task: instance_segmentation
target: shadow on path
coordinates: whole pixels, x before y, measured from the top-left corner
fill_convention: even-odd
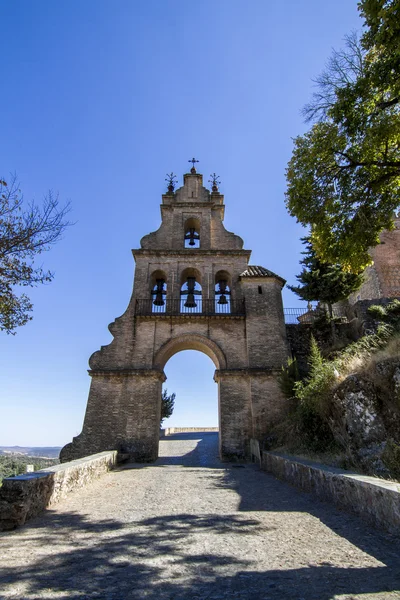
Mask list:
[[[368,600],[400,599],[400,540],[381,533],[363,524],[360,520],[291,487],[260,471],[253,465],[233,465],[221,463],[216,454],[216,434],[180,434],[166,438],[167,443],[183,439],[199,440],[198,445],[182,456],[163,456],[152,465],[128,465],[125,469],[156,469],[180,464],[197,471],[197,476],[207,479],[205,489],[233,489],[240,498],[239,511],[234,514],[172,514],[141,519],[130,523],[111,519],[94,522],[77,513],[62,514],[49,510],[45,516],[32,520],[25,528],[23,540],[15,540],[16,534],[0,534],[0,545],[5,557],[16,541],[30,542],[37,559],[27,566],[2,568],[0,572],[0,586],[5,598],[29,600],[56,598],[63,600],[94,598],[109,600],[218,600],[222,599],[267,600],[329,600],[338,597],[349,600],[356,595],[369,594]],[[251,550],[233,556],[228,542],[232,543],[232,533],[242,540],[250,540],[243,547],[252,548],[252,540],[268,542],[277,532],[272,520],[262,520],[258,512],[291,512],[311,514],[336,533],[381,562],[382,566],[370,567],[341,567],[324,561],[295,569],[288,563],[261,570],[256,568],[258,559]],[[52,552],[37,551],[46,544]],[[214,544],[207,540],[202,534],[211,534]],[[17,589],[23,589],[22,595],[18,596]]]
[[[339,568],[326,563],[297,569],[270,569],[262,572],[251,570],[253,556],[244,556],[240,559],[211,551],[194,554],[190,553],[190,542],[194,535],[203,532],[210,532],[216,535],[236,533],[242,535],[266,534],[258,520],[227,515],[220,516],[206,515],[199,516],[182,514],[147,519],[137,522],[133,531],[118,522],[106,521],[93,524],[78,515],[58,515],[50,513],[42,523],[55,539],[56,527],[60,532],[60,538],[54,542],[61,545],[68,534],[77,531],[99,534],[99,542],[87,547],[84,537],[66,550],[57,552],[51,560],[46,556],[27,567],[15,569],[0,569],[0,585],[5,597],[29,599],[50,598],[49,590],[55,593],[57,598],[80,599],[89,597],[111,600],[147,599],[152,600],[172,599],[176,600],[236,598],[262,600],[301,600],[331,600],[336,595],[372,594],[371,598],[400,598],[400,594],[384,594],[400,588],[400,576],[398,567],[352,568]],[[16,586],[25,590],[22,596],[15,595],[15,590],[7,597],[8,586]],[[12,535],[1,540],[3,548],[7,552],[7,543],[13,544]],[[41,523],[29,526],[32,537]]]

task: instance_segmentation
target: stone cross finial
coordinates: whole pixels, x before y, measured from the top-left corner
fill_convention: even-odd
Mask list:
[[[189,162],[193,163],[192,164],[191,173],[194,174],[196,173],[195,164],[199,162],[200,161],[194,158],[193,158],[188,161]]]

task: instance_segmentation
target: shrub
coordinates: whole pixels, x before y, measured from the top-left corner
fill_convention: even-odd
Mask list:
[[[290,399],[295,396],[295,386],[296,382],[300,379],[298,367],[297,360],[296,358],[288,358],[286,365],[282,366],[281,372],[278,377],[278,383],[280,388],[282,392],[286,397]]]
[[[295,396],[298,401],[294,417],[298,422],[301,434],[306,445],[312,450],[317,451],[324,450],[328,447],[334,444],[334,439],[331,431],[325,419],[329,398],[329,394],[334,384],[336,376],[334,366],[331,362],[324,360],[314,337],[311,336],[309,364],[309,374],[303,381],[299,381],[294,384],[294,388]]]

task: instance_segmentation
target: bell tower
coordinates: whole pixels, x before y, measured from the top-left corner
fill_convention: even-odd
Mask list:
[[[164,366],[171,356],[182,350],[191,349],[202,351],[212,359],[216,367],[214,378],[218,386],[220,454],[226,460],[249,456],[250,438],[261,439],[288,408],[277,384],[277,375],[287,356],[287,349],[281,293],[285,280],[264,267],[248,265],[251,251],[243,248],[243,239],[224,228],[224,196],[218,191],[219,181],[215,173],[210,177],[211,191],[204,186],[203,177],[195,168],[196,159],[191,159],[192,169],[183,176],[183,186],[176,190],[174,173],[167,176],[167,191],[161,198],[161,224],[158,230],[143,237],[139,249],[132,251],[136,263],[133,293],[126,312],[109,326],[114,340],[91,356],[89,373],[92,379],[82,433],[62,449],[61,460],[65,461],[109,449],[116,449],[139,461],[152,461],[158,457],[158,449],[162,383],[165,379]]]

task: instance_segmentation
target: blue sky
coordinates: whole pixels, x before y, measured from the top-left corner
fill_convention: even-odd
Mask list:
[[[17,173],[25,198],[40,201],[50,188],[58,192],[62,201],[71,200],[74,225],[56,247],[40,258],[44,266],[55,271],[54,282],[31,291],[35,319],[12,336],[0,333],[0,445],[63,445],[81,430],[89,386],[87,361],[91,353],[112,340],[106,326],[125,311],[132,289],[134,263],[130,250],[138,247],[141,236],[159,227],[161,195],[165,189],[165,173],[175,171],[180,182],[192,155],[200,160],[198,168],[207,181],[211,172],[219,173],[226,204],[225,226],[245,239],[245,248],[253,250],[251,263],[265,266],[293,283],[299,270],[301,228],[287,215],[284,204],[285,168],[292,149],[292,138],[306,130],[299,111],[314,90],[312,81],[322,69],[333,47],[342,47],[344,34],[362,27],[355,0],[204,0],[198,3],[178,0],[72,0],[56,2],[49,0],[1,0],[0,7],[2,30],[0,41],[2,92],[0,99],[2,142],[0,149],[0,175],[7,179],[11,171]],[[166,364],[167,388],[177,394],[175,412],[168,425],[217,425],[217,387],[212,380],[214,368],[208,356],[188,351],[176,355]],[[291,292],[284,290],[285,307],[301,305]]]

